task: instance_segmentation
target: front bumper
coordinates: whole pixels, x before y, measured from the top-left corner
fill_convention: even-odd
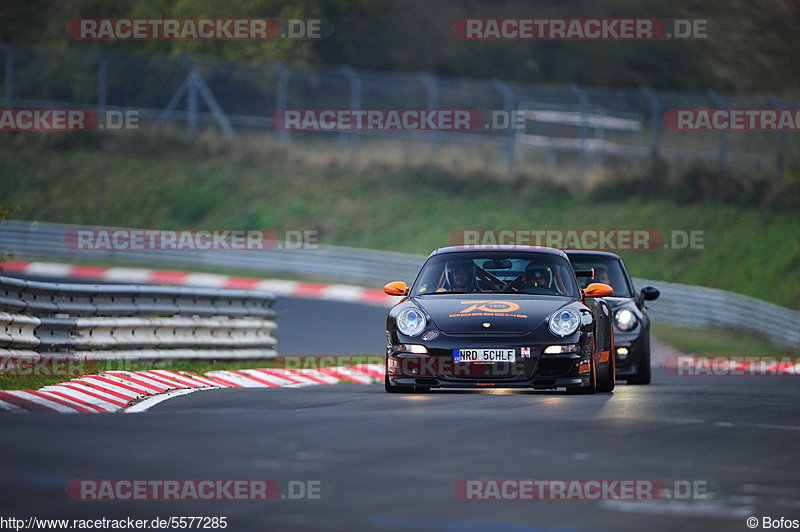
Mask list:
[[[588,387],[590,384],[588,375],[580,377],[572,378],[552,378],[531,379],[527,381],[499,381],[469,380],[465,379],[460,381],[427,377],[420,378],[402,377],[389,377],[390,384],[398,386],[421,386],[433,388],[473,388],[477,389],[496,388],[515,388],[549,390],[568,387]]]
[[[551,389],[567,387],[588,387],[590,383],[590,366],[591,348],[589,344],[576,353],[553,355],[543,355],[544,346],[523,346],[530,350],[530,357],[521,357],[521,346],[512,346],[515,350],[515,363],[455,363],[452,349],[430,349],[428,354],[411,353],[389,349],[387,356],[387,377],[391,385],[402,386],[421,386],[435,388],[512,388]]]
[[[629,351],[625,357],[615,353],[616,359],[616,377],[623,377],[630,376],[637,373],[641,359],[646,354],[649,334],[639,326],[634,332],[626,333],[615,330],[615,349],[625,348]]]

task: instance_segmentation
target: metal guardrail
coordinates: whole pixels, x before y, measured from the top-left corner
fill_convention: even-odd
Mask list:
[[[696,328],[715,327],[748,333],[768,340],[776,344],[800,350],[800,312],[747,296],[713,288],[633,278],[634,285],[639,288],[649,285],[656,286],[661,292],[660,298],[647,304],[651,318],[657,321]],[[752,353],[758,355],[764,353]]]
[[[36,282],[0,276],[0,355],[9,358],[35,358],[39,357],[72,358],[158,360],[177,358],[216,358],[220,359],[267,358],[276,356],[276,341],[272,334],[276,327],[272,305],[275,296],[264,292],[143,285],[103,285]]]
[[[87,227],[12,221],[0,222],[0,249],[14,253],[15,258],[48,259],[126,264],[145,263],[170,268],[183,267],[197,269],[222,268],[265,275],[290,274],[380,286],[390,280],[413,280],[425,257],[417,255],[342,247],[322,247],[318,249],[210,252],[206,251],[77,251],[66,247],[64,238],[68,230]],[[660,298],[647,304],[652,317],[658,321],[693,327],[717,327],[749,333],[791,348],[800,348],[800,312],[739,294],[711,288],[658,281],[633,279],[638,288],[651,284],[662,290]]]
[[[71,249],[66,245],[69,230],[100,229],[95,227],[15,221],[0,222],[0,250],[13,253],[16,258],[32,258],[95,263],[124,264],[147,264],[173,268],[212,269],[300,276],[382,286],[386,281],[387,272],[392,276],[413,277],[421,264],[421,258],[407,254],[342,247],[321,246],[317,249],[280,249],[233,251],[199,250],[159,250],[155,251],[111,250],[99,250],[85,251]]]

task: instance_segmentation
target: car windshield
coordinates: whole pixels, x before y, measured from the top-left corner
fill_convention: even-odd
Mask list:
[[[437,255],[430,258],[423,267],[412,290],[412,295],[427,295],[461,293],[520,293],[538,295],[577,297],[577,283],[569,262],[561,256],[546,253],[522,252],[478,252],[472,253],[460,252]]]
[[[578,282],[581,288],[586,288],[591,282],[600,282],[610,285],[614,290],[614,296],[619,297],[633,297],[623,270],[620,260],[614,257],[610,257],[582,255],[570,255],[570,260],[575,270],[589,270],[593,268],[595,273],[594,278],[584,277],[578,277]]]

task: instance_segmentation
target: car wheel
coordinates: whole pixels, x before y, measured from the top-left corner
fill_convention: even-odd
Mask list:
[[[627,384],[644,385],[651,383],[651,361],[649,341],[645,350],[643,350],[639,363],[637,371],[634,375],[629,376],[627,379]]]
[[[609,355],[609,360],[604,371],[598,379],[597,386],[597,391],[605,393],[612,392],[615,387],[615,357],[612,349]]]
[[[596,368],[593,356],[590,359],[590,376],[589,380],[590,382],[589,386],[583,387],[567,387],[565,391],[569,394],[592,394],[596,393],[597,389],[597,381]]]

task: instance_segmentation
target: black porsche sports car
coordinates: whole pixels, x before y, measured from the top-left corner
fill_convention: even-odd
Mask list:
[[[616,372],[617,379],[625,379],[628,384],[649,384],[651,379],[650,334],[650,321],[645,305],[645,301],[654,300],[661,295],[657,289],[651,286],[645,287],[637,294],[623,261],[618,255],[609,252],[568,250],[566,253],[575,270],[583,272],[593,270],[594,277],[581,277],[582,284],[600,282],[610,285],[614,291],[613,297],[607,298],[614,315]]]
[[[581,289],[565,252],[550,248],[521,246],[505,248],[468,246],[437,249],[427,258],[410,289],[402,280],[389,283],[383,288],[387,294],[405,297],[390,310],[387,320],[386,392],[418,392],[436,388],[480,388],[503,387],[543,389],[565,388],[572,393],[611,392],[615,384],[614,342],[611,307],[603,298],[614,293],[610,286],[598,282]]]

